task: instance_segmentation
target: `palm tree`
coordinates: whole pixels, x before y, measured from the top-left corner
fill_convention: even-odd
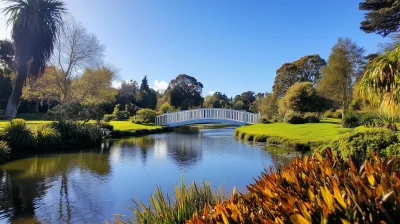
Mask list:
[[[389,50],[378,56],[370,62],[368,63],[363,76],[357,86],[357,91],[364,97],[368,98],[372,102],[380,106],[381,111],[395,116],[398,112],[400,100],[400,43],[393,50]]]
[[[12,36],[14,48],[15,62],[15,69],[16,77],[13,90],[8,102],[6,110],[6,118],[9,119],[15,118],[25,82],[28,77],[36,78],[43,73],[47,62],[53,51],[55,42],[58,37],[59,30],[62,26],[63,22],[63,16],[66,11],[63,2],[58,0],[2,0],[10,4],[2,9],[8,19],[7,24],[12,26]]]

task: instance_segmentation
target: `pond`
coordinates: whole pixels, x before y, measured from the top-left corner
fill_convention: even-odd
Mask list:
[[[236,140],[233,136],[233,128],[223,128],[219,129],[203,129],[192,131],[165,133],[141,137],[105,141],[100,148],[71,153],[64,153],[40,155],[13,161],[0,166],[0,222],[25,223],[104,223],[104,220],[112,221],[115,214],[134,215],[127,207],[132,206],[132,199],[139,199],[147,203],[156,186],[160,186],[163,191],[172,192],[174,185],[180,184],[183,178],[186,183],[208,181],[216,191],[220,186],[228,192],[235,186],[239,191],[246,192],[245,186],[253,181],[264,169],[279,163],[287,163],[294,154],[288,154],[284,151],[273,148],[266,150],[264,144],[247,143]]]

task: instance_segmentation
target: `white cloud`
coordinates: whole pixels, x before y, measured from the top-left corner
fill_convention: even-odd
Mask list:
[[[114,80],[116,81],[112,81],[112,87],[117,89],[121,88],[122,82],[122,80]]]
[[[207,92],[209,93],[206,95],[212,95],[216,92],[211,90]]]
[[[162,93],[167,89],[168,85],[168,83],[162,80],[158,81],[159,80],[155,80],[154,83],[154,85],[150,87],[157,91],[161,92]]]

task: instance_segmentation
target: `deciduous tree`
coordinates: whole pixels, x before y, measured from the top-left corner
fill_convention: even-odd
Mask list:
[[[204,100],[202,94],[203,84],[197,81],[197,79],[191,76],[185,74],[181,74],[171,81],[166,91],[167,96],[171,105],[176,108],[180,108],[184,110],[195,107],[198,107],[202,105]]]
[[[276,76],[274,82],[273,89],[273,93],[279,98],[283,97],[288,89],[297,82],[311,82],[314,86],[318,82],[321,77],[321,70],[326,64],[325,60],[320,57],[320,56],[316,54],[314,55],[308,55],[301,58],[293,62],[289,63],[284,63],[276,72]]]

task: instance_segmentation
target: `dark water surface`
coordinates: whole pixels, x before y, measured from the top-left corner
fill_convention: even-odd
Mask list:
[[[203,129],[199,131],[166,133],[149,136],[105,141],[101,148],[74,153],[48,154],[17,160],[0,166],[0,223],[104,223],[104,220],[112,221],[115,214],[134,215],[127,207],[132,205],[131,199],[139,199],[147,203],[152,192],[159,186],[165,191],[172,192],[174,185],[180,183],[183,176],[186,183],[208,181],[216,190],[221,186],[229,192],[235,185],[240,191],[245,191],[245,186],[253,181],[253,177],[257,177],[263,169],[281,162],[287,163],[289,157],[281,154],[283,150],[265,150],[264,144],[253,144],[241,142],[233,138],[233,128]]]

